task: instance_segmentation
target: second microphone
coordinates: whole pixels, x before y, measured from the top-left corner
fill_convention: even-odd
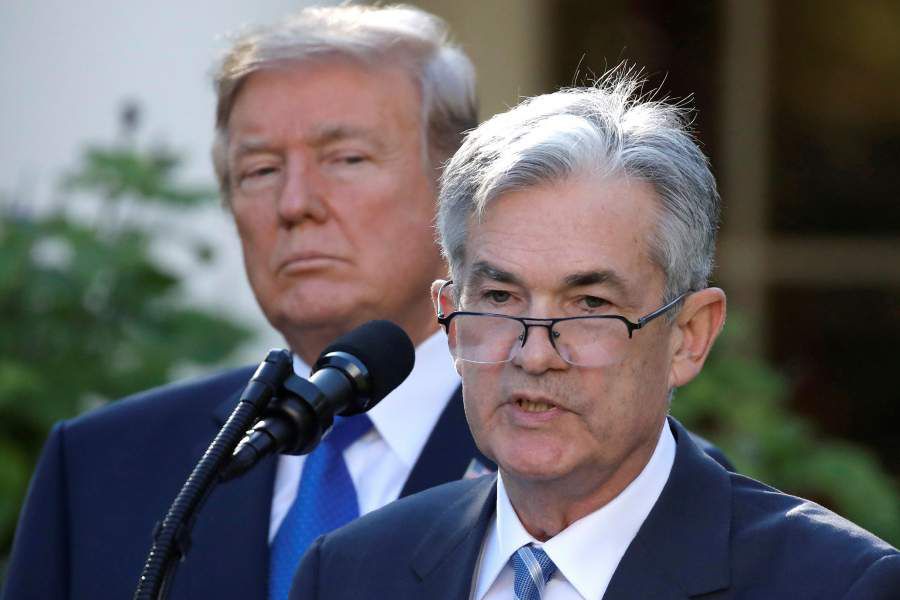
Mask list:
[[[414,346],[404,331],[389,321],[379,320],[366,323],[343,336],[328,346],[316,361],[309,380],[291,374],[284,383],[283,392],[272,399],[263,416],[236,448],[231,460],[219,475],[224,481],[241,475],[266,456],[274,453],[305,454],[313,450],[330,427],[336,414],[347,416],[367,411],[403,382],[412,370],[415,360]]]

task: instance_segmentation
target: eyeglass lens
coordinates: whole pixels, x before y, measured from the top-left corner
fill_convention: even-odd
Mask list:
[[[525,327],[520,321],[492,315],[455,315],[450,325],[451,346],[455,357],[468,362],[491,364],[509,362],[522,348],[522,342],[525,335]],[[552,343],[563,359],[572,365],[595,367],[610,365],[620,361],[628,342],[628,327],[618,319],[576,319],[557,322],[554,326]],[[548,328],[537,325],[528,325],[528,343],[535,343],[534,336],[548,336]],[[547,343],[547,339],[543,337],[538,343]]]

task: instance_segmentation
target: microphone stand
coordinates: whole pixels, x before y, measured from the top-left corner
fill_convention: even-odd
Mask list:
[[[195,467],[173,502],[163,520],[157,524],[154,530],[154,539],[133,598],[137,600],[160,600],[165,599],[177,565],[187,552],[190,544],[190,534],[197,512],[219,480],[219,472],[229,461],[235,448],[247,431],[260,416],[272,398],[284,392],[284,381],[293,374],[291,354],[284,350],[271,350],[243,391],[239,403]]]

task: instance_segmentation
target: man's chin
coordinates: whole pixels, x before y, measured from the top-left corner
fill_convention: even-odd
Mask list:
[[[352,318],[358,310],[364,299],[359,290],[345,285],[335,285],[313,279],[295,282],[291,285],[270,296],[275,302],[259,303],[270,317],[270,321],[289,326],[308,328],[316,328],[326,326]]]
[[[509,450],[498,453],[497,463],[506,475],[522,482],[535,483],[549,482],[554,481],[565,475],[565,467],[558,454],[545,453],[539,450],[531,452]]]
[[[321,332],[332,331],[339,331],[338,335],[350,330],[363,321],[358,321],[359,315],[352,310],[338,310],[338,306],[328,306],[326,307],[312,307],[301,312],[295,311],[289,311],[281,312],[269,319],[271,324],[285,335],[317,334]]]

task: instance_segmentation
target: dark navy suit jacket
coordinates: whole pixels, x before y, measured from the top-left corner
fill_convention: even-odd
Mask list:
[[[682,600],[687,598],[761,600],[900,600],[900,553],[881,540],[814,503],[779,492],[749,478],[729,472],[703,454],[676,421],[669,420],[678,444],[673,469],[661,496],[618,565],[603,600]],[[495,508],[495,475],[448,484],[391,504],[317,540],[305,554],[294,580],[291,600],[411,599],[462,600],[468,598],[479,551]]]
[[[191,383],[165,387],[138,395],[56,426],[50,435],[32,481],[18,527],[3,598],[7,600],[34,599],[131,599],[151,544],[153,525],[162,518],[192,469],[237,402],[238,394],[253,372],[248,367]],[[240,478],[218,486],[199,513],[187,559],[178,567],[170,599],[230,598],[265,599],[268,573],[268,534],[276,461],[271,457]],[[461,394],[458,390],[443,412],[403,490],[403,496],[464,476],[474,457],[493,467],[476,449],[464,417]]]

